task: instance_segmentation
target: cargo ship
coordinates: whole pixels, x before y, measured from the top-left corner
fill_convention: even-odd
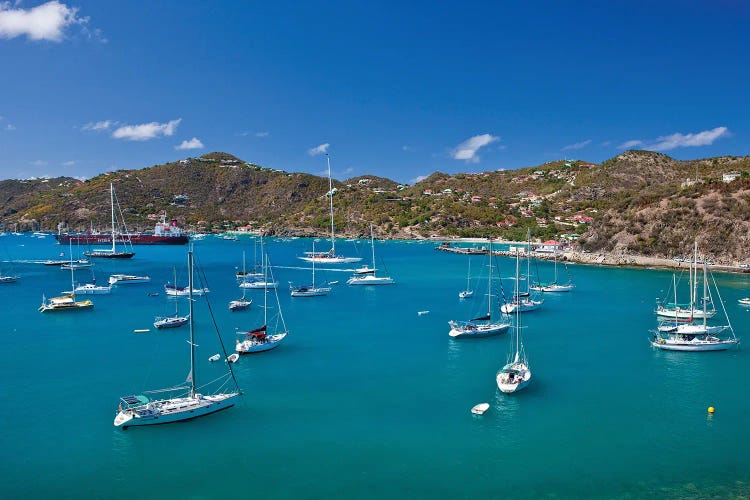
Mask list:
[[[189,239],[189,235],[182,230],[174,219],[167,223],[166,220],[166,215],[162,215],[162,220],[155,225],[153,232],[131,233],[115,233],[116,243],[139,245],[182,245],[188,243]],[[93,244],[112,244],[112,233],[98,232],[97,231],[84,233],[74,232],[69,232],[59,233],[55,235],[57,242],[61,244],[75,243],[92,245]]]

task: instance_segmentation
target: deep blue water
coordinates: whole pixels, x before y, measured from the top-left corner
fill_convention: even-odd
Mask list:
[[[183,382],[188,370],[187,328],[155,332],[153,317],[174,311],[174,302],[165,298],[162,288],[177,267],[178,284],[186,284],[186,247],[135,247],[136,257],[128,262],[97,262],[94,269],[99,282],[115,272],[151,275],[152,284],[121,286],[107,296],[89,296],[96,303],[93,312],[47,314],[36,312],[43,293],[51,297],[70,286],[70,273],[25,261],[44,260],[68,251],[50,238],[5,235],[0,240],[0,270],[22,275],[20,283],[1,286],[0,371],[2,378],[0,465],[4,497],[190,497],[357,498],[540,497],[644,497],[725,495],[750,492],[749,357],[745,349],[719,353],[670,353],[651,350],[647,331],[655,326],[655,298],[665,296],[672,280],[668,271],[569,266],[577,287],[571,294],[547,295],[544,309],[524,316],[524,340],[534,376],[531,386],[514,396],[501,395],[495,385],[495,374],[507,358],[510,336],[464,341],[449,340],[447,320],[466,319],[481,311],[487,281],[476,277],[476,298],[460,302],[456,294],[466,286],[467,259],[472,259],[472,275],[486,274],[487,259],[434,252],[432,243],[376,242],[376,252],[398,284],[384,287],[347,287],[348,272],[317,270],[316,280],[340,280],[327,298],[289,298],[286,283],[310,281],[310,270],[296,256],[311,248],[311,240],[266,241],[290,335],[283,345],[273,351],[243,358],[234,366],[244,395],[236,408],[187,423],[120,430],[111,425],[120,396]],[[248,312],[229,313],[227,302],[242,295],[233,277],[246,250],[249,267],[254,259],[253,239],[230,241],[210,237],[195,244],[196,259],[208,280],[211,306],[225,343],[232,348],[236,331],[261,325],[262,291],[247,291],[256,301]],[[747,275],[717,275],[721,293],[739,338],[749,338],[750,310],[737,304],[738,298],[750,295]],[[197,379],[213,377],[223,367],[206,359],[219,350],[205,301],[196,301]],[[369,258],[369,244],[340,241],[336,250]],[[498,257],[503,285],[511,291],[515,261]],[[471,406],[488,401],[492,407],[483,417],[470,414]],[[552,275],[552,264],[538,263],[543,278]],[[76,272],[82,281],[90,279],[90,270]],[[707,406],[717,407],[711,418]]]

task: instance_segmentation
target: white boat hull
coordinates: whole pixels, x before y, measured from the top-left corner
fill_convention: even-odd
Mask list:
[[[110,275],[108,282],[110,285],[131,284],[150,283],[150,277],[146,276],[119,275],[118,275]]]
[[[696,309],[694,310],[677,308],[675,309],[660,308],[656,309],[656,314],[661,317],[673,319],[689,319],[691,318],[696,319],[711,318],[716,315],[716,311],[712,310],[706,311],[705,316],[703,310]]]
[[[328,294],[332,288],[322,287],[321,288],[317,288],[295,289],[291,290],[290,295],[293,297],[307,297],[324,296]]]
[[[111,291],[111,287],[99,286],[91,284],[79,286],[74,289],[76,295],[83,294],[93,294],[97,295],[102,294],[109,294]]]
[[[480,338],[494,336],[502,334],[508,331],[510,324],[506,324],[502,323],[498,324],[480,324],[471,326],[452,324],[449,322],[451,324],[451,328],[449,332],[449,336],[454,339]]]
[[[349,263],[360,262],[363,258],[353,257],[334,256],[332,257],[315,257],[306,256],[298,258],[302,260],[308,262],[334,264]]]
[[[270,282],[256,281],[254,282],[244,282],[240,283],[239,287],[249,289],[276,289],[278,286],[278,282]]]
[[[690,352],[707,351],[718,351],[727,350],[739,344],[739,341],[734,339],[724,340],[713,340],[711,341],[696,339],[690,341],[686,340],[658,339],[649,341],[653,347],[664,350]]]
[[[395,282],[392,278],[388,277],[378,277],[371,275],[363,275],[359,276],[354,276],[348,279],[347,282],[348,285],[388,285],[395,284]]]
[[[114,420],[114,425],[123,429],[133,426],[155,425],[172,423],[197,418],[235,406],[239,393],[228,393],[209,396],[199,396],[154,401],[144,405],[119,411]]]
[[[237,341],[236,346],[236,353],[241,354],[247,354],[267,351],[279,346],[284,338],[288,335],[285,331],[284,333],[267,336],[265,341],[260,341],[249,339],[242,341]]]
[[[523,300],[519,304],[514,302],[510,303],[503,304],[500,309],[504,314],[509,314],[514,313],[518,308],[518,312],[527,312],[536,310],[540,308],[543,302],[539,301]]]
[[[521,363],[512,363],[514,364],[507,365],[497,374],[496,379],[498,389],[507,394],[519,391],[526,387],[530,383],[531,377],[531,372],[525,364]]]
[[[571,284],[566,285],[552,284],[547,285],[534,285],[530,287],[530,289],[536,291],[552,293],[559,292],[567,292],[572,291],[576,286]]]

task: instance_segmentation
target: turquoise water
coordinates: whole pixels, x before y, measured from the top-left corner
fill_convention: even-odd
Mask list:
[[[449,341],[447,320],[466,319],[478,311],[487,284],[477,276],[475,299],[460,302],[456,294],[466,286],[467,259],[472,258],[472,274],[486,273],[486,258],[437,253],[429,243],[376,242],[376,252],[398,284],[384,287],[346,287],[347,273],[317,269],[316,278],[341,281],[326,298],[290,298],[286,282],[309,282],[310,272],[296,256],[311,248],[311,240],[267,241],[290,335],[277,350],[242,358],[234,367],[245,395],[234,409],[190,422],[120,431],[111,425],[120,396],[182,382],[188,372],[187,328],[155,332],[151,324],[155,316],[174,311],[174,302],[147,292],[161,291],[176,265],[179,285],[186,282],[186,247],[136,247],[136,257],[128,262],[96,262],[98,282],[115,272],[151,275],[152,284],[121,286],[108,296],[89,296],[96,303],[93,312],[44,314],[36,312],[43,292],[49,297],[69,288],[70,273],[36,264],[15,262],[13,269],[23,277],[17,285],[1,285],[0,373],[3,381],[0,473],[5,497],[271,497],[276,498],[381,497],[605,497],[724,496],[750,493],[750,399],[746,394],[750,360],[745,349],[720,353],[671,353],[651,350],[647,331],[655,326],[655,298],[666,295],[672,274],[664,271],[569,266],[578,288],[570,294],[548,295],[543,309],[523,316],[525,343],[534,376],[530,387],[508,397],[495,389],[495,372],[506,362],[510,336],[464,341]],[[247,291],[256,300],[248,312],[229,313],[227,302],[241,295],[233,276],[246,249],[249,266],[254,254],[252,240],[228,241],[210,237],[195,244],[196,257],[209,280],[209,298],[225,342],[233,347],[235,330],[260,326],[262,291]],[[737,298],[748,296],[749,276],[717,275],[724,302],[740,339],[749,339],[750,309],[737,305]],[[15,261],[53,258],[66,249],[47,239],[10,235],[0,238],[0,248]],[[205,302],[196,304],[198,379],[215,376],[217,367],[206,359],[218,351]],[[369,244],[339,241],[337,251],[369,257]],[[504,286],[511,290],[515,261],[497,258]],[[492,405],[484,416],[471,415],[470,408],[481,401]],[[537,264],[543,277],[553,274],[551,262]],[[707,417],[707,406],[717,407],[714,417]],[[77,272],[84,282],[91,271]]]

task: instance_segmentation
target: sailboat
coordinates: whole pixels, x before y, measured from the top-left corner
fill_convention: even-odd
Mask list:
[[[467,338],[475,338],[492,336],[501,334],[506,332],[511,326],[509,322],[492,323],[492,277],[493,265],[492,240],[490,240],[489,249],[489,272],[488,283],[487,306],[487,314],[467,321],[449,321],[450,329],[449,336],[456,339]]]
[[[516,308],[515,335],[512,340],[511,346],[512,346],[508,361],[499,371],[496,376],[496,382],[500,390],[504,393],[514,393],[524,388],[530,383],[531,377],[531,373],[521,337],[521,322],[520,309]],[[519,277],[519,256],[517,253],[516,258],[516,283],[518,283]]]
[[[178,300],[174,299],[175,305],[175,311],[173,315],[156,317],[153,325],[158,329],[179,327],[187,324],[189,320],[189,316],[179,316],[179,304]],[[176,283],[176,269],[174,269],[174,278]]]
[[[359,262],[363,258],[355,257],[346,257],[335,253],[334,215],[333,203],[334,191],[332,185],[330,162],[330,157],[326,154],[328,169],[328,176],[329,190],[326,196],[328,196],[330,201],[330,215],[331,237],[331,249],[326,252],[305,252],[305,255],[299,258],[305,261],[310,262],[315,261],[333,264]]]
[[[243,270],[235,273],[236,279],[245,281],[249,278],[254,280],[263,276],[262,268],[262,264],[258,264],[257,253],[258,241],[257,237],[254,241],[254,255],[255,253],[254,262],[254,267],[253,271],[247,271],[245,268],[245,253],[243,250]],[[261,254],[261,258],[263,254],[263,238],[261,234],[260,238]]]
[[[261,277],[248,280],[244,279],[238,286],[242,288],[257,289],[276,289],[278,286],[278,282],[273,279],[271,273],[271,279],[269,280],[267,265],[268,260],[266,253],[265,255],[262,248],[261,250],[262,267],[263,273]]]
[[[288,333],[284,320],[277,291],[274,287],[274,292],[278,313],[275,317],[275,325],[276,333],[268,334],[268,308],[267,297],[269,292],[264,292],[263,313],[263,324],[262,326],[246,332],[238,332],[238,335],[244,336],[244,340],[237,339],[235,349],[237,354],[245,354],[261,352],[269,350],[279,346]],[[267,255],[265,256],[264,275],[270,271],[272,275],[269,264]],[[268,280],[265,275],[263,280]]]
[[[176,271],[175,273],[174,284],[167,283],[164,287],[166,295],[171,296],[187,296],[191,293],[194,295],[202,295],[210,292],[209,287],[194,288],[191,290],[186,286],[177,286],[176,281]]]
[[[707,265],[704,258],[703,267],[703,296],[702,303],[703,307],[702,322],[697,323],[692,321],[682,322],[675,320],[660,323],[650,342],[652,346],[663,350],[682,351],[710,351],[725,350],[738,345],[739,341],[736,337],[720,295],[719,301],[724,309],[727,325],[708,325],[707,305],[710,300],[710,291],[708,281]],[[697,281],[697,241],[695,247],[695,270],[692,274],[693,279]],[[727,339],[716,336],[726,330],[730,331],[730,335]],[[693,298],[691,302],[695,304],[695,286],[693,286]],[[714,286],[718,295],[720,293],[714,280]]]
[[[557,249],[555,246],[554,255],[554,281],[547,283],[536,283],[529,288],[532,290],[543,292],[569,292],[575,288],[569,273],[568,274],[568,283],[564,284],[558,283]],[[567,266],[565,266],[566,272],[567,270]]]
[[[104,286],[96,284],[96,278],[92,269],[92,282],[83,284],[77,284],[73,290],[77,294],[109,294],[111,291],[111,285]]]
[[[315,259],[312,262],[312,281],[311,285],[294,286],[290,285],[290,293],[292,297],[302,297],[325,296],[331,291],[330,287],[315,287]],[[313,243],[313,253],[315,250],[314,241]]]
[[[0,265],[0,284],[8,284],[17,282],[19,278],[19,276],[11,274],[7,275],[3,274],[2,268]],[[9,262],[11,262],[11,266],[12,266],[12,262],[9,258]],[[11,271],[12,273],[12,269],[11,267]]]
[[[110,183],[111,213],[111,231],[112,249],[102,249],[89,251],[84,253],[87,257],[124,259],[133,257],[135,253],[131,251],[116,251],[116,245],[117,235],[116,231],[115,210],[115,201],[114,188],[112,183]]]
[[[705,296],[703,307],[696,307],[697,301],[697,268],[698,264],[697,245],[697,240],[694,244],[694,256],[689,268],[689,283],[690,299],[689,304],[679,304],[677,301],[677,292],[675,278],[673,274],[674,303],[659,303],[655,312],[659,317],[671,319],[675,321],[693,321],[694,319],[711,318],[717,314],[717,312],[709,296],[710,307],[706,302]]]
[[[203,388],[196,385],[195,348],[195,330],[193,318],[193,297],[190,293],[189,299],[190,355],[190,371],[185,382],[180,386],[156,390],[139,395],[131,395],[120,398],[120,404],[113,424],[124,429],[133,426],[164,424],[193,419],[230,408],[234,405],[241,394],[231,366],[227,364],[228,372],[218,380],[212,381],[222,388],[231,380],[234,386],[231,392],[203,394],[196,391]],[[191,249],[188,253],[189,287],[193,289],[193,253]],[[162,398],[161,394],[176,393],[175,397]],[[151,395],[157,395],[153,400]],[[226,379],[222,384],[221,379]]]
[[[352,285],[384,285],[395,284],[395,281],[390,277],[380,277],[376,276],[376,271],[374,241],[374,231],[372,223],[370,226],[371,234],[372,260],[373,273],[362,273],[354,275],[347,280],[347,284]]]
[[[245,291],[243,288],[242,298],[230,301],[228,306],[229,310],[234,312],[248,309],[252,303],[252,300],[247,300],[245,296]],[[243,250],[243,269],[242,274],[243,278],[246,274],[245,267],[245,253]]]
[[[520,285],[517,277],[514,289],[515,291],[513,299],[508,303],[504,303],[501,307],[501,312],[508,314],[515,312],[527,312],[539,309],[543,303],[543,299],[539,298],[531,298],[530,293],[531,288],[530,283],[530,264],[531,256],[530,229],[527,229],[527,245],[526,258],[527,265],[526,282],[526,292],[520,291]]]
[[[471,259],[469,256],[468,260],[467,283],[466,289],[458,293],[459,299],[465,299],[473,297],[474,292],[471,288],[470,284],[471,268]]]
[[[57,311],[66,311],[89,310],[93,307],[93,302],[90,300],[78,301],[75,300],[75,294],[74,271],[73,267],[70,267],[71,277],[71,291],[62,295],[57,297],[53,297],[48,300],[43,296],[42,303],[38,309],[40,312]]]

